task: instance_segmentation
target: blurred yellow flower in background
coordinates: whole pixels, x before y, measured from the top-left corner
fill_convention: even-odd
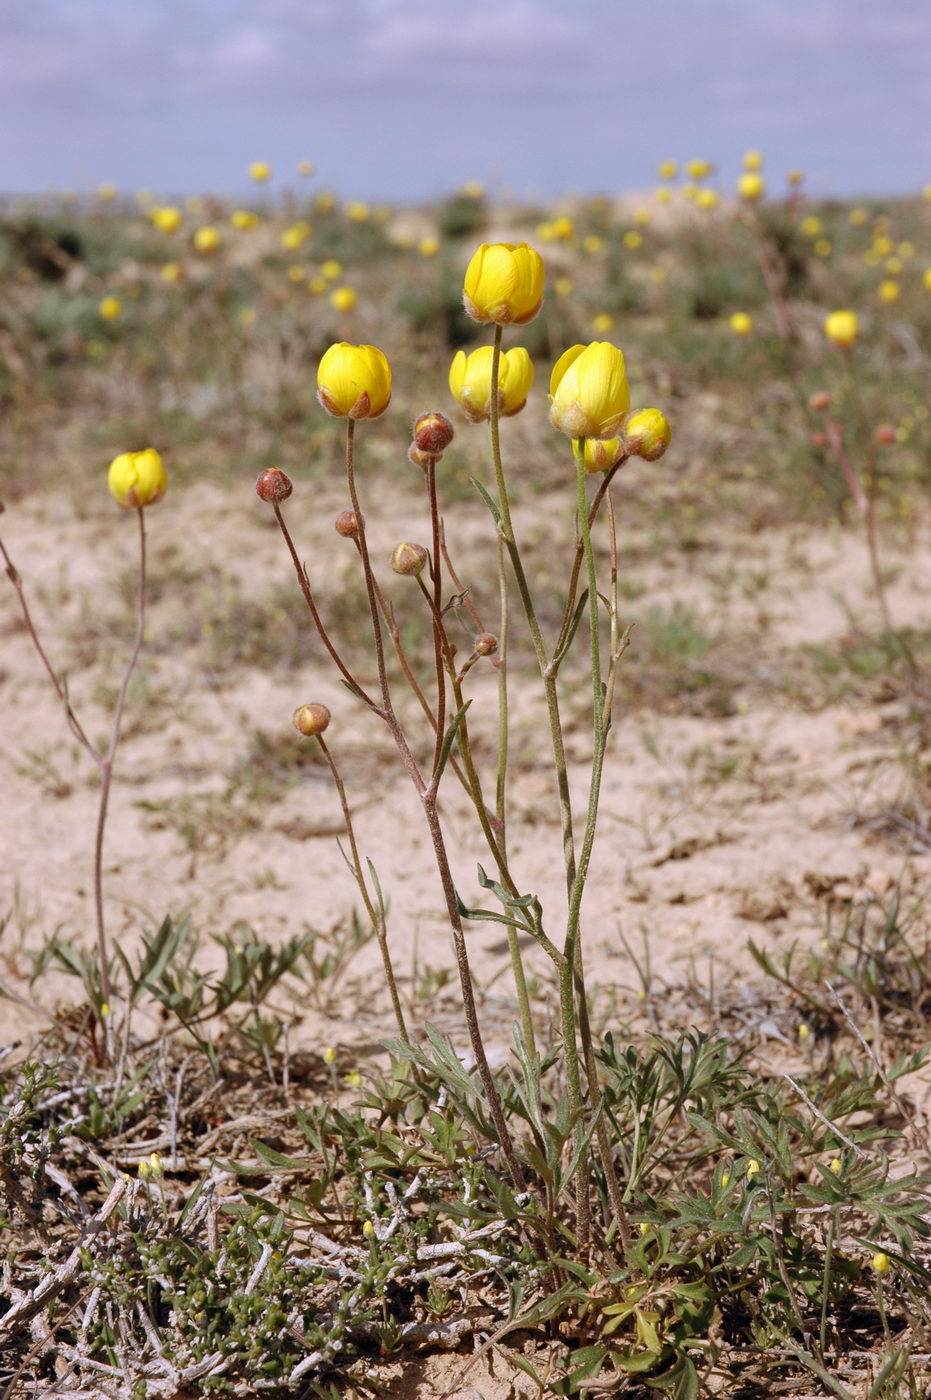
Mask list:
[[[200,253],[207,254],[217,251],[223,242],[218,230],[212,226],[203,226],[195,231],[193,240],[195,249]]]
[[[358,295],[354,288],[347,286],[340,286],[332,290],[329,300],[332,306],[337,310],[344,313],[352,310],[357,303]]]
[[[753,327],[753,321],[749,314],[741,311],[737,311],[732,314],[729,319],[729,324],[733,333],[739,336],[743,336],[749,334]]]
[[[845,348],[854,345],[859,335],[859,320],[857,314],[850,310],[839,310],[829,314],[824,323],[824,331],[828,339],[837,346]]]
[[[253,181],[260,184],[267,183],[271,177],[272,172],[269,164],[264,161],[252,161],[248,167],[248,174]]]
[[[122,303],[118,298],[112,295],[108,295],[101,299],[98,305],[98,312],[102,319],[109,321],[116,320],[122,313]]]

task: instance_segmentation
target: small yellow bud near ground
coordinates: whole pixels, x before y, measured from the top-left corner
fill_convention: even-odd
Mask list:
[[[153,448],[120,454],[109,464],[108,483],[111,494],[122,508],[140,508],[154,503],[161,499],[167,488],[167,478],[161,457]]]
[[[348,1087],[355,1089],[361,1088],[362,1080],[361,1074],[357,1071],[351,1071],[345,1075],[345,1082]]]
[[[896,250],[899,257],[905,261],[909,260],[915,256],[917,252],[917,248],[915,244],[908,239],[899,243]]]
[[[316,276],[308,280],[307,286],[309,291],[315,295],[322,295],[327,289],[327,284],[326,279],[320,276]]]
[[[877,1252],[872,1257],[870,1263],[872,1270],[878,1274],[882,1275],[890,1271],[891,1263],[888,1255],[883,1252]]]
[[[886,257],[893,253],[895,246],[892,239],[888,235],[880,234],[875,238],[872,246],[874,251],[882,257]]]
[[[582,247],[585,252],[591,254],[595,254],[601,251],[604,245],[604,239],[598,235],[589,234],[582,241]]]
[[[829,1168],[832,1173],[836,1175],[840,1174],[842,1167],[842,1160],[838,1157],[834,1157],[829,1164]]]
[[[811,1036],[811,1031],[809,1026],[805,1023],[801,1023],[798,1028],[798,1037],[800,1041],[807,1041]]]
[[[787,180],[790,185],[796,187],[800,186],[804,180],[804,171],[793,167],[787,174]]]
[[[294,727],[305,737],[313,737],[324,732],[330,724],[331,718],[331,713],[327,707],[319,703],[314,703],[301,706],[294,712],[293,719]],[[332,1047],[326,1047],[323,1057],[327,1064],[331,1064],[336,1058],[336,1050]]]
[[[109,1003],[104,1002],[100,1004],[99,1013],[101,1020],[105,1020],[111,1016],[112,1012]]]
[[[368,1219],[363,1222],[362,1229],[363,1236],[367,1239],[372,1239],[375,1234],[375,1229],[372,1221]]]
[[[687,173],[692,180],[700,180],[708,177],[712,172],[713,167],[710,161],[706,159],[693,159],[688,162],[686,166]]]
[[[614,317],[608,313],[599,313],[592,319],[592,329],[597,333],[604,334],[610,331],[614,325]]]
[[[212,226],[203,226],[195,231],[193,242],[196,250],[203,254],[209,254],[219,249],[222,243],[222,239],[218,230]]]
[[[553,426],[573,438],[591,438],[606,439],[616,435],[619,425],[630,408],[630,396],[623,353],[610,342],[593,342],[587,346],[576,345],[567,350],[559,359],[553,369],[550,382],[551,405],[550,418]]]
[[[117,195],[117,188],[115,184],[111,182],[104,182],[98,186],[97,192],[100,199],[108,202],[114,200]]]
[[[664,284],[668,279],[668,271],[666,267],[658,264],[648,268],[648,275],[653,282],[657,284]]]
[[[735,312],[730,316],[729,321],[730,328],[735,335],[742,336],[749,334],[753,327],[753,322],[751,317],[746,312]]]
[[[830,241],[820,237],[813,245],[813,250],[816,256],[823,258],[828,257],[832,250],[832,245]]]
[[[483,243],[471,258],[464,277],[463,300],[468,315],[480,324],[523,325],[532,321],[539,311],[543,299],[544,271],[542,259],[537,251],[525,243],[516,245],[507,243],[487,244]]]
[[[482,346],[468,355],[460,350],[453,359],[449,374],[449,390],[473,423],[490,418],[491,402],[491,375],[494,349],[490,346]],[[498,384],[498,411],[503,416],[513,416],[523,409],[534,380],[534,366],[527,351],[521,346],[500,354]]]
[[[670,189],[664,186],[657,189],[654,193],[654,197],[659,204],[667,204],[671,202],[672,196]]]
[[[710,211],[716,208],[719,203],[719,197],[716,191],[706,188],[698,191],[696,197],[696,202],[699,208]]]
[[[331,416],[358,419],[379,417],[386,409],[390,401],[392,381],[389,363],[381,350],[371,345],[352,345],[345,341],[330,346],[321,359],[317,372],[318,400]]]
[[[253,181],[260,184],[266,183],[271,177],[272,171],[270,165],[264,161],[252,161],[248,168],[248,174]]]
[[[628,419],[624,429],[624,436],[628,453],[651,462],[658,460],[664,455],[671,441],[671,427],[666,417],[659,409],[647,408],[637,412]]]
[[[156,1152],[152,1152],[148,1159],[150,1175],[157,1179],[164,1176],[164,1167],[160,1155]]]
[[[866,210],[861,207],[856,207],[850,211],[848,217],[849,223],[855,227],[863,226],[868,220],[868,215]]]
[[[854,345],[859,335],[859,321],[856,313],[849,310],[841,310],[830,313],[824,323],[824,332],[828,339],[835,345],[845,348]]]
[[[330,213],[334,209],[336,201],[335,196],[332,191],[326,190],[321,190],[316,195],[314,201],[314,205],[317,210],[322,213]]]
[[[757,1174],[761,1171],[761,1163],[755,1159],[750,1159],[747,1164],[746,1171],[747,1177],[751,1177]]]
[[[730,1181],[730,1173],[726,1170],[722,1175],[721,1180],[721,1184],[722,1188],[726,1188]]]
[[[762,177],[757,173],[755,167],[751,168],[748,167],[747,172],[740,176],[738,180],[738,193],[745,202],[755,202],[762,198],[765,193],[765,183]]]
[[[324,1049],[322,1058],[327,1065],[331,1064],[335,1062],[337,1053],[335,1047],[332,1046],[328,1046]]]
[[[98,305],[98,312],[101,318],[108,321],[118,319],[122,312],[122,303],[117,297],[110,295],[103,298]]]
[[[304,281],[306,273],[304,266],[297,264],[293,264],[288,267],[287,272],[288,279],[295,284]]]
[[[142,1159],[138,1164],[137,1170],[139,1178],[142,1180],[146,1180],[149,1174],[149,1163],[147,1159]]]
[[[297,251],[307,239],[312,231],[311,226],[304,221],[300,221],[285,230],[281,237],[281,246],[287,251]]]

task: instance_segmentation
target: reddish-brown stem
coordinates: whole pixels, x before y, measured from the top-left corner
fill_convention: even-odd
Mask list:
[[[477,632],[481,633],[485,630],[480,616],[472,599],[470,590],[464,587],[453,566],[448,549],[443,521],[440,520],[440,549],[447,571],[459,597],[462,601],[468,612]]]
[[[445,637],[442,621],[442,557],[440,547],[440,523],[436,489],[436,456],[430,456],[427,463],[426,476],[431,519],[432,545],[431,570],[433,586],[433,629],[435,666],[437,690],[437,722],[433,766],[433,773],[437,775],[445,730],[446,706],[446,676],[444,662],[444,653],[449,644]]]

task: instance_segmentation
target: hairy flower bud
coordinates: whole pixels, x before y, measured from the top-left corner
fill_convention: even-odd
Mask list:
[[[420,450],[417,446],[416,442],[412,442],[409,447],[407,455],[409,462],[425,471],[431,459],[431,454]]]
[[[287,499],[293,492],[292,482],[284,472],[279,469],[273,468],[264,471],[260,474],[256,482],[256,493],[260,499],[270,504],[279,503]]]
[[[585,438],[584,458],[586,472],[593,473],[606,471],[628,455],[624,440],[618,437],[603,440],[591,438]]]
[[[481,656],[488,656],[494,654],[497,650],[498,644],[497,638],[492,634],[488,633],[482,633],[475,637],[473,644],[474,651]]]
[[[307,737],[312,737],[323,733],[329,725],[331,718],[331,713],[325,705],[318,703],[301,705],[293,714],[293,723],[298,732]]]
[[[664,414],[659,409],[649,408],[634,413],[625,425],[624,434],[628,452],[649,461],[656,461],[664,455],[671,441],[671,428]]]
[[[355,511],[346,509],[337,516],[334,525],[337,533],[346,538],[355,538],[359,532],[359,522]]]
[[[623,353],[610,342],[594,342],[587,346],[576,345],[564,352],[553,368],[550,383],[551,406],[550,417],[553,426],[573,438],[609,438],[616,435],[617,429],[631,406]]]
[[[453,424],[446,416],[438,412],[428,412],[419,416],[413,426],[413,442],[418,449],[429,456],[438,456],[448,447],[454,436]]]
[[[395,573],[405,576],[420,576],[429,558],[428,552],[423,546],[408,542],[402,542],[394,549],[391,559],[391,567]]]
[[[450,367],[449,385],[452,395],[460,404],[470,421],[480,422],[490,417],[491,405],[491,376],[494,352],[492,346],[482,346],[468,354],[461,350],[457,352]],[[534,366],[527,351],[521,346],[500,353],[498,371],[498,409],[501,416],[513,416],[523,409],[534,380]]]

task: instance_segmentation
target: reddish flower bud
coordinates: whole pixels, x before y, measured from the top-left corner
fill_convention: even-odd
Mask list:
[[[413,435],[414,443],[419,450],[429,456],[438,456],[448,447],[454,437],[454,429],[450,420],[440,412],[430,412],[420,415],[413,425]]]
[[[359,531],[359,521],[354,510],[344,510],[337,517],[334,523],[337,533],[344,537],[353,538],[357,536]]]
[[[826,448],[829,444],[829,439],[827,434],[822,431],[817,431],[811,434],[811,440],[812,446],[819,448]]]
[[[833,401],[831,394],[825,391],[821,391],[812,394],[809,399],[809,408],[815,412],[823,411],[830,407]]]
[[[493,635],[489,633],[481,633],[474,640],[473,645],[475,652],[482,656],[486,656],[494,654],[497,650],[498,644],[497,638]]]
[[[890,424],[879,424],[874,431],[874,441],[879,445],[889,445],[893,444],[897,441],[896,430]]]
[[[423,470],[426,470],[431,454],[423,451],[417,446],[416,442],[412,442],[408,450],[408,458],[411,463],[418,466]]]
[[[391,559],[391,567],[395,573],[405,576],[419,576],[423,570],[429,558],[428,551],[422,546],[408,542],[401,542],[394,550]]]
[[[300,706],[294,713],[293,720],[295,728],[306,737],[310,737],[321,734],[329,725],[331,718],[331,713],[325,705],[318,703],[313,703]]]
[[[286,474],[279,469],[272,468],[264,471],[259,475],[256,484],[256,493],[264,502],[272,504],[279,503],[287,499],[292,493],[292,483]]]

